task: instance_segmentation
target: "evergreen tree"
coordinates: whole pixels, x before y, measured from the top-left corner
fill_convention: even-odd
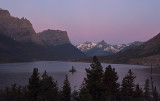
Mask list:
[[[143,91],[139,86],[139,84],[137,84],[136,87],[134,94],[134,97],[135,101],[143,101]]]
[[[42,80],[40,82],[40,93],[39,100],[46,101],[57,101],[58,99],[58,90],[57,83],[53,81],[52,77],[47,75],[47,72],[45,71],[42,76]]]
[[[20,95],[18,93],[18,89],[16,84],[13,84],[11,87],[10,92],[10,96],[12,100],[13,101],[20,101],[19,97]]]
[[[150,88],[149,81],[150,83],[149,79],[146,79],[144,89],[144,97],[146,101],[151,101],[150,90],[150,89],[149,86]]]
[[[26,101],[26,97],[23,97],[22,87],[20,86],[16,86],[18,85],[15,84],[11,85],[11,87],[6,87],[6,89],[5,90],[1,90],[0,93],[0,101]]]
[[[153,91],[153,101],[159,101],[159,97],[156,87],[155,87]]]
[[[5,88],[5,93],[4,98],[6,101],[10,101],[11,100],[10,93],[10,88],[8,87]]]
[[[87,69],[86,68],[87,77],[84,79],[86,84],[86,87],[91,95],[93,97],[94,101],[98,101],[102,100],[102,96],[104,92],[103,87],[103,82],[102,84],[103,76],[103,70],[101,64],[98,60],[96,56],[94,56],[93,59],[93,61],[91,65],[90,64],[91,68]]]
[[[84,82],[81,86],[78,98],[78,101],[94,101],[90,93],[89,92],[89,91],[86,87],[85,83]]]
[[[24,99],[26,98],[23,98],[22,86],[18,86],[17,89],[17,95],[16,93],[17,97],[16,95],[16,101],[23,101],[21,100],[26,101]]]
[[[4,98],[5,95],[3,90],[1,88],[0,91],[0,101],[5,101]]]
[[[29,79],[29,83],[27,87],[28,87],[28,97],[29,101],[38,101],[38,97],[40,90],[40,80],[38,70],[39,69],[35,68],[34,67],[33,72],[30,78]]]
[[[27,97],[28,91],[27,86],[23,87],[22,86],[22,90],[21,93],[22,91],[21,96],[23,100],[21,101],[28,101],[28,95]]]
[[[79,93],[77,90],[74,90],[72,93],[71,97],[71,101],[78,101],[78,97]]]
[[[105,94],[107,95],[105,95],[107,98],[108,99],[111,101],[114,101],[119,98],[119,86],[120,86],[118,82],[117,83],[118,77],[118,75],[114,68],[110,67],[112,66],[110,65],[107,67],[106,67],[104,75],[103,82],[104,86],[103,86],[105,89]]]
[[[62,84],[64,84],[62,90],[62,101],[71,101],[71,89],[70,85],[67,74],[65,77],[64,83]]]
[[[134,83],[136,76],[135,78],[133,71],[132,73],[131,68],[128,72],[128,74],[123,78],[122,83],[121,93],[122,93],[123,100],[127,101],[131,101],[132,98],[133,100],[134,89],[135,85]]]

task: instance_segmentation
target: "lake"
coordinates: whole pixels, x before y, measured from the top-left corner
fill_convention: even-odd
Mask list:
[[[0,64],[0,88],[4,88],[5,87],[15,83],[19,85],[24,85],[28,84],[28,80],[32,72],[34,67],[38,68],[38,69],[41,74],[46,70],[48,74],[49,75],[53,77],[58,83],[59,88],[61,88],[62,87],[64,78],[67,73],[71,84],[72,90],[79,89],[80,85],[82,84],[83,80],[86,75],[85,68],[89,68],[90,67],[90,63],[72,62],[54,61],[36,61],[38,62],[33,62],[15,63],[8,63]],[[119,76],[119,81],[117,82],[121,82],[123,78],[127,73],[129,69],[133,69],[132,70],[135,74],[136,77],[135,84],[139,83],[142,86],[140,87],[144,87],[145,80],[148,78],[150,78],[150,71],[146,70],[146,68],[150,68],[150,66],[133,65],[119,64],[111,64],[111,66],[115,68]],[[158,90],[160,90],[160,74],[156,73],[153,73],[153,75],[154,85],[157,86]],[[72,67],[73,66],[74,66],[77,72],[73,73],[68,72]],[[104,69],[110,64],[105,64],[103,63],[102,65]]]

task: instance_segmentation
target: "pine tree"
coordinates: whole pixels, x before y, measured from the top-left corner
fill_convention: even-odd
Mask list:
[[[146,101],[151,101],[151,95],[150,97],[151,92],[150,94],[150,90],[149,86],[150,88],[149,81],[150,83],[149,79],[146,79],[144,89],[144,97]]]
[[[103,82],[105,90],[105,94],[107,94],[104,96],[108,97],[106,98],[111,100],[109,101],[115,101],[117,97],[118,100],[119,92],[119,88],[120,84],[117,82],[118,78],[119,78],[117,73],[114,68],[110,67],[112,66],[110,65],[107,67],[106,67],[104,75]]]
[[[135,101],[143,101],[143,91],[140,87],[138,83],[136,86],[136,88],[134,93],[134,97]]]
[[[131,68],[128,72],[128,74],[123,78],[122,83],[121,93],[122,93],[123,100],[130,101],[131,101],[132,98],[133,100],[134,89],[135,85],[134,83],[136,76],[135,78],[133,71],[132,73]]]
[[[6,101],[4,99],[5,95],[4,91],[1,89],[0,90],[0,101]]]
[[[47,72],[45,71],[42,76],[42,80],[40,82],[40,93],[39,100],[46,101],[57,101],[58,99],[58,90],[57,83],[53,81],[52,77],[47,75]]]
[[[22,93],[21,98],[22,96],[23,101],[28,101],[28,95],[27,97],[28,91],[27,86],[23,87],[22,88]]]
[[[11,85],[10,92],[10,96],[12,100],[12,101],[16,101],[17,99],[16,98],[17,94],[16,96],[17,90],[17,86],[18,85],[15,84]]]
[[[77,90],[74,90],[71,95],[71,99],[73,100],[70,101],[78,101],[78,97],[79,93]]]
[[[34,67],[33,72],[30,78],[29,79],[29,83],[27,87],[28,87],[28,97],[29,101],[37,101],[38,100],[38,96],[40,91],[40,80],[38,70],[39,69],[35,68]]]
[[[11,88],[7,87],[5,89],[5,94],[4,98],[6,101],[10,101],[11,100],[10,93],[10,89]]]
[[[103,80],[103,70],[101,64],[98,60],[96,56],[94,56],[93,59],[93,61],[91,65],[90,64],[91,68],[87,69],[86,70],[87,76],[84,80],[86,84],[86,87],[91,95],[93,97],[94,101],[98,101],[102,100],[102,96],[104,92],[103,87],[102,78]]]
[[[154,87],[153,92],[153,101],[159,101],[159,97],[158,92],[156,88],[157,87]]]
[[[66,76],[63,84],[62,93],[62,101],[71,101],[71,89],[70,85],[67,74]]]
[[[23,98],[22,86],[18,86],[17,89],[17,95],[16,93],[17,97],[16,95],[16,101],[23,101],[21,100],[25,101],[25,98]]]
[[[89,91],[86,87],[85,83],[83,81],[83,83],[80,88],[79,96],[78,97],[78,101],[94,101],[90,93],[89,92]]]

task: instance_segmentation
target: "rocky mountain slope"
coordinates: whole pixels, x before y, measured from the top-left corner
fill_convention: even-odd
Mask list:
[[[77,45],[76,47],[89,56],[96,56],[94,55],[99,56],[105,56],[117,53],[121,51],[123,51],[134,47],[138,45],[140,45],[144,42],[138,42],[138,41],[128,44],[119,44],[113,45],[107,44],[103,39],[101,42],[95,43],[90,42],[86,42],[82,44]]]
[[[38,44],[43,44],[41,40],[40,40],[38,36],[34,30],[31,23],[30,22],[30,21],[25,18],[24,17],[20,19],[16,17],[11,16],[8,10],[6,10],[0,9],[0,27],[1,31],[5,31],[8,33],[2,33],[5,34],[5,35],[10,37],[17,41],[25,42],[29,42],[31,41]]]
[[[51,30],[49,29],[47,30],[46,30],[42,32],[38,33],[38,35],[42,41],[46,44],[54,46],[65,44],[70,44],[70,41],[68,35],[66,31],[55,30]]]
[[[29,61],[48,60],[69,60],[81,58],[86,58],[87,56],[71,44],[66,31],[54,30],[47,30],[37,34],[34,30],[30,21],[24,18],[18,19],[20,18],[12,17],[9,12],[9,11],[1,9],[0,10],[0,62],[10,62]]]
[[[143,44],[127,50],[117,53],[117,54],[104,57],[100,57],[101,61],[105,62],[114,63],[123,63],[134,64],[151,65],[151,63],[154,65],[160,65],[160,33],[154,37]]]

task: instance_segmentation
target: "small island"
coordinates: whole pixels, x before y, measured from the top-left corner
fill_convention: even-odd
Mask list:
[[[76,71],[74,67],[73,65],[71,70],[68,71],[74,73],[75,71],[76,73]]]

